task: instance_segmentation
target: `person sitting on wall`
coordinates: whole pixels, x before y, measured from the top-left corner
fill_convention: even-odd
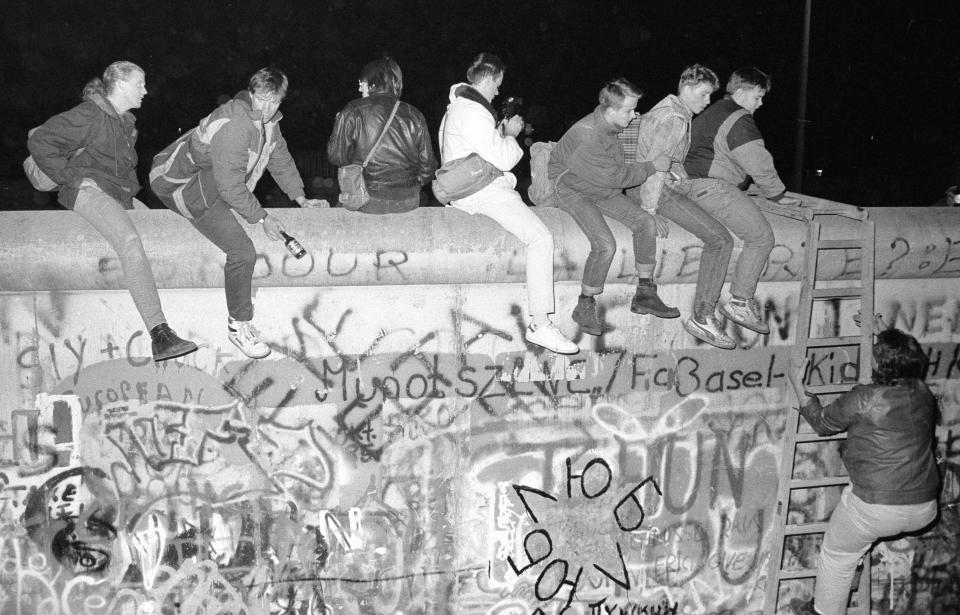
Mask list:
[[[717,75],[709,68],[696,64],[683,69],[680,77],[677,95],[670,94],[639,118],[633,120],[619,136],[627,162],[652,159],[662,154],[668,156],[672,163],[669,173],[657,173],[650,177],[639,187],[629,189],[626,194],[652,215],[659,215],[675,223],[703,241],[692,315],[684,322],[684,327],[691,335],[718,348],[733,349],[737,343],[723,331],[715,314],[715,310],[726,275],[733,244],[732,236],[720,222],[674,187],[688,181],[683,163],[690,145],[690,126],[693,116],[703,111],[710,103],[710,97],[719,86]]]
[[[136,119],[130,110],[139,108],[146,93],[144,70],[130,61],[117,61],[106,67],[102,78],[95,78],[87,83],[83,92],[83,102],[72,109],[54,116],[32,132],[28,139],[28,148],[38,167],[59,186],[58,200],[65,208],[73,210],[98,231],[116,252],[122,266],[124,281],[150,336],[154,361],[164,361],[194,352],[199,348],[194,342],[182,339],[170,328],[163,312],[154,276],[139,234],[127,212],[136,206],[147,207],[134,198],[140,188],[136,173],[138,158],[135,148],[138,134],[135,124]]]
[[[554,243],[549,229],[524,203],[515,189],[516,177],[510,171],[524,154],[516,139],[525,124],[520,114],[498,124],[497,113],[490,103],[498,95],[505,73],[505,64],[497,55],[481,52],[473,61],[466,74],[469,83],[458,83],[451,86],[449,93],[449,104],[440,126],[439,135],[442,162],[446,163],[475,153],[504,173],[474,194],[450,202],[450,206],[472,215],[481,214],[489,217],[520,240],[526,248],[526,277],[530,322],[524,334],[527,341],[560,354],[576,354],[580,348],[565,336],[549,318],[555,307],[553,275]]]
[[[216,109],[187,132],[154,157],[150,176],[151,188],[167,207],[187,218],[195,228],[226,254],[224,269],[226,302],[228,311],[228,339],[249,357],[257,360],[270,354],[270,347],[259,339],[259,333],[253,325],[252,279],[257,256],[253,243],[238,221],[234,211],[249,224],[260,224],[269,240],[280,240],[284,227],[276,215],[267,213],[253,194],[253,190],[266,168],[286,195],[302,207],[329,207],[325,200],[305,198],[303,184],[281,132],[279,107],[288,89],[288,78],[280,69],[264,68],[253,74],[246,89]]]
[[[755,183],[763,198],[788,206],[800,206],[799,200],[786,196],[784,185],[775,168],[773,158],[767,149],[753,116],[771,87],[770,77],[758,69],[749,67],[734,70],[726,85],[726,97],[713,103],[692,121],[690,148],[683,165],[691,181],[683,184],[683,192],[708,213],[722,223],[743,242],[730,287],[731,298],[721,306],[720,312],[734,323],[763,335],[770,333],[755,297],[758,282],[774,244],[774,232],[757,204],[745,191],[751,182]]]
[[[636,116],[636,107],[642,94],[638,87],[622,77],[608,82],[600,89],[598,106],[565,133],[552,150],[548,166],[548,179],[556,183],[555,192],[560,208],[571,216],[590,241],[591,250],[584,265],[580,296],[571,318],[589,335],[601,335],[606,329],[599,319],[595,297],[603,292],[606,277],[616,252],[616,240],[604,217],[609,217],[622,223],[631,230],[638,283],[630,308],[633,313],[654,315],[661,318],[677,318],[680,313],[676,308],[666,306],[660,298],[653,280],[657,233],[666,234],[666,223],[645,211],[623,193],[624,189],[640,185],[657,171],[667,172],[671,164],[670,157],[660,154],[652,161],[626,163],[617,136]]]
[[[357,211],[365,213],[381,214],[411,211],[419,206],[422,186],[430,183],[437,165],[428,129],[423,115],[417,108],[405,102],[399,102],[395,115],[388,130],[362,172],[370,200]],[[367,64],[360,73],[359,87],[362,97],[351,101],[338,113],[327,147],[328,158],[333,165],[361,164],[369,153],[401,95],[403,84],[402,71],[395,60],[385,57]]]
[[[928,364],[927,355],[915,338],[897,329],[887,329],[878,334],[873,352],[873,384],[856,386],[825,407],[816,396],[802,390],[803,370],[795,366],[790,372],[791,382],[803,404],[799,411],[818,434],[822,436],[848,431],[842,457],[851,480],[832,514],[822,542],[817,570],[813,609],[821,615],[837,615],[845,613],[852,581],[858,562],[877,539],[923,529],[937,517],[938,509],[939,475],[933,451],[934,432],[937,412],[935,398],[924,382]]]

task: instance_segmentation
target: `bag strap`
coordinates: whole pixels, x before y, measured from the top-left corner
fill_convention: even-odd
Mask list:
[[[384,125],[377,139],[361,165],[365,168],[371,159],[374,153],[379,146],[385,134],[393,120],[399,107],[400,101],[398,98],[395,104],[388,119]]]

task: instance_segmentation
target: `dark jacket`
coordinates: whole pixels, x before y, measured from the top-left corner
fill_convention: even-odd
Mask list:
[[[261,112],[253,110],[250,92],[243,90],[231,100],[221,105],[190,130],[154,157],[150,174],[151,188],[166,205],[189,219],[201,217],[218,199],[222,199],[249,223],[254,223],[265,217],[266,213],[252,192],[265,170],[269,170],[277,184],[292,201],[304,195],[303,183],[280,129],[281,112],[264,121]]]
[[[938,498],[939,477],[933,453],[936,405],[934,397],[924,383],[918,380],[902,380],[893,385],[858,385],[823,408],[815,395],[799,410],[819,435],[828,435],[848,430],[842,456],[853,486],[853,493],[867,503],[901,505],[922,503]]]
[[[413,106],[401,100],[395,117],[383,139],[363,173],[368,192],[374,198],[390,200],[406,199],[418,194],[421,186],[429,183],[437,166],[436,159],[424,116]],[[337,167],[353,164],[361,164],[376,141],[397,100],[393,95],[386,93],[372,93],[369,97],[352,100],[338,114],[327,147],[328,160]]]
[[[138,133],[135,124],[135,118],[129,111],[120,115],[109,101],[100,94],[90,94],[80,105],[52,117],[34,131],[28,139],[28,149],[40,169],[60,186],[58,200],[66,208],[73,209],[81,182],[87,178],[93,180],[101,190],[122,204],[125,209],[132,209],[132,198],[139,192],[140,187],[136,174],[138,158],[135,148]],[[78,148],[84,148],[82,152],[71,157]]]
[[[602,110],[599,106],[591,114],[583,118],[568,130],[552,150],[548,167],[548,178],[553,179],[563,173],[558,186],[599,199],[608,198],[619,193],[624,189],[642,184],[655,171],[652,162],[626,163],[617,135],[620,129],[603,119]]]
[[[785,187],[775,168],[773,157],[767,149],[753,116],[728,96],[713,103],[692,121],[690,147],[684,162],[685,169],[690,178],[711,178],[724,180],[743,189],[747,188],[751,179],[765,198],[774,201],[779,201],[785,194]]]

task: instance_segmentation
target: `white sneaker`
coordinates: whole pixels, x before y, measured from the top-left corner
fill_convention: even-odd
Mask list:
[[[527,328],[525,334],[525,339],[529,342],[538,345],[558,354],[575,354],[580,351],[579,347],[573,342],[564,336],[553,322],[549,322],[534,329],[532,322]]]
[[[751,298],[743,301],[735,299],[730,299],[720,307],[720,312],[726,317],[738,325],[749,329],[764,335],[769,334],[770,331],[768,326],[762,319],[762,313],[758,302],[755,299]]]
[[[703,323],[697,321],[694,317],[690,317],[684,321],[683,325],[684,329],[694,337],[714,346],[723,349],[733,349],[737,346],[736,342],[723,331],[720,327],[716,317],[711,315],[706,317]]]
[[[241,321],[230,318],[228,321],[228,338],[235,345],[247,356],[254,359],[263,359],[271,353],[269,346],[260,340],[258,330],[253,326],[251,321]]]

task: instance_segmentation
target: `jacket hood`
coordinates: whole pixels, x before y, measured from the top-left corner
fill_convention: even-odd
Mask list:
[[[127,120],[131,122],[135,122],[135,116],[128,111],[121,116],[111,102],[104,96],[98,92],[94,92],[84,95],[83,100],[94,104],[104,112],[108,116],[122,121]]]
[[[452,104],[459,98],[471,101],[481,105],[491,114],[495,123],[498,119],[498,114],[487,99],[475,89],[472,85],[465,83],[459,83],[451,86],[449,94],[449,99]]]

